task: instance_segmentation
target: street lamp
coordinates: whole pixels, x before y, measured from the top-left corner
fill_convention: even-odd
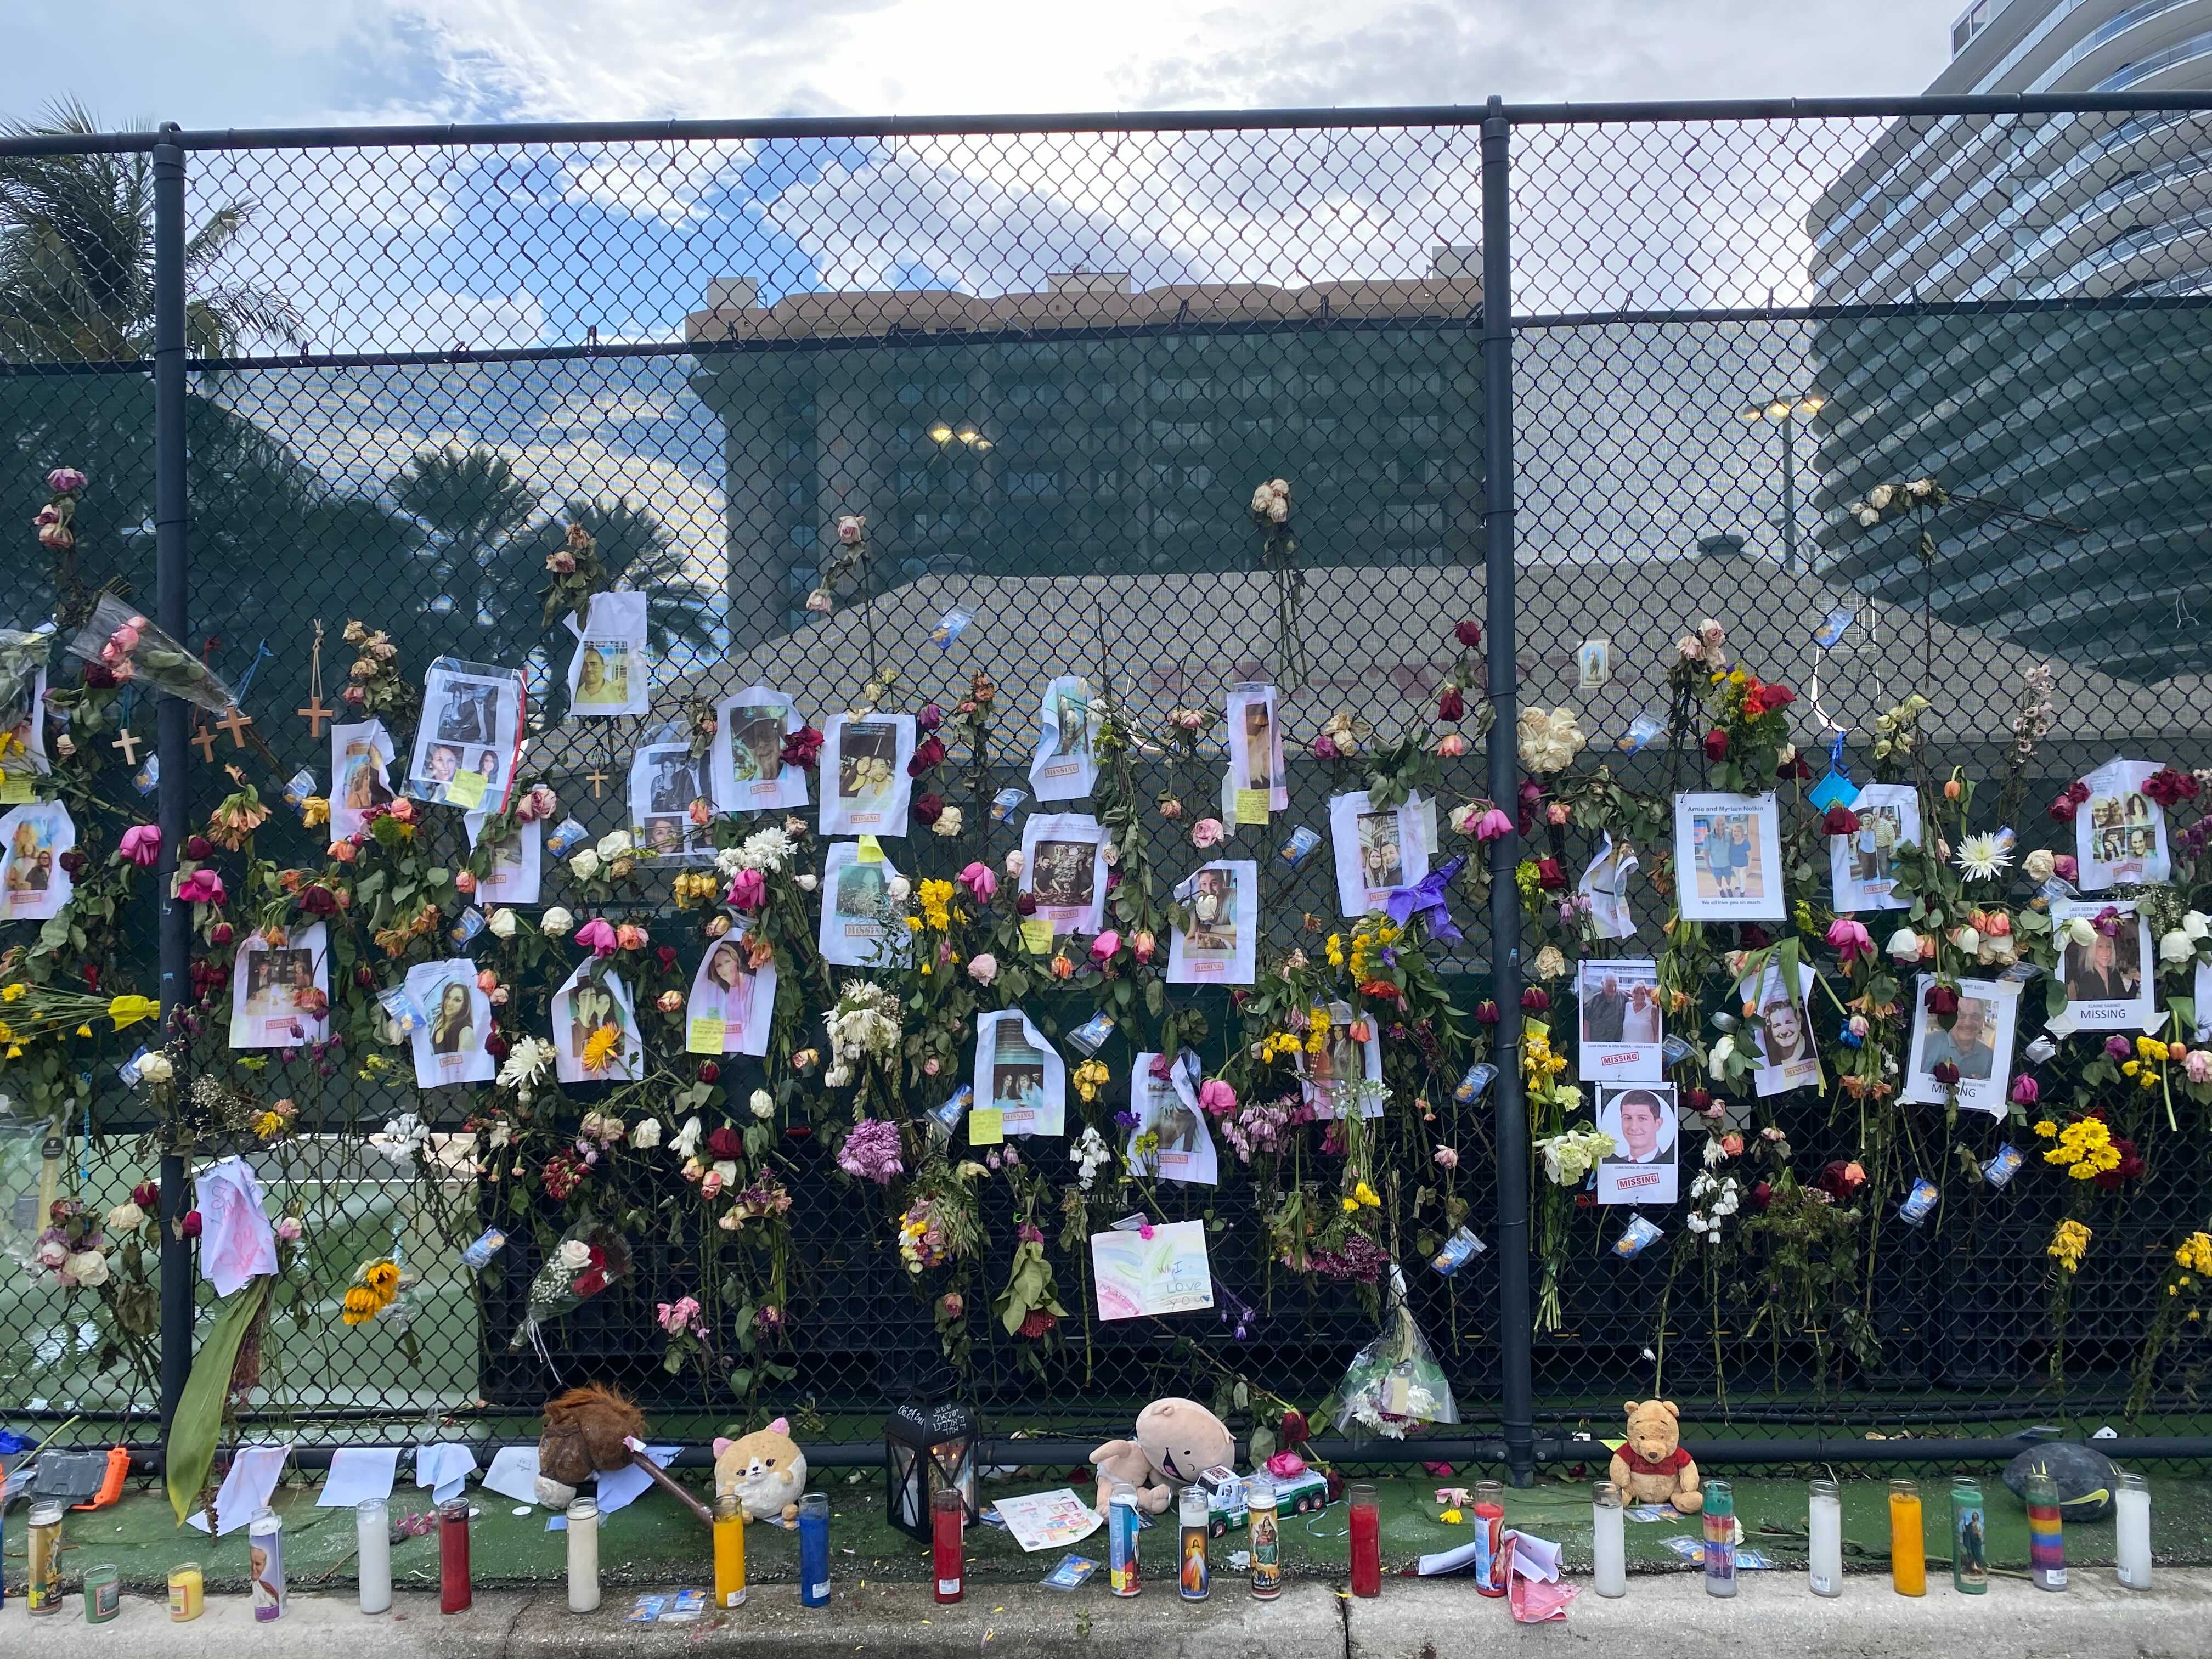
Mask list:
[[[1764,420],[1776,426],[1781,441],[1782,499],[1784,541],[1784,569],[1794,574],[1796,567],[1796,497],[1795,471],[1795,437],[1796,420],[1817,415],[1826,400],[1815,392],[1771,396],[1739,408],[1737,416],[1749,425]]]

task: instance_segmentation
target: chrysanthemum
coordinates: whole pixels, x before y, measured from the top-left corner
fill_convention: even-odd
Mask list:
[[[1996,878],[2009,866],[2012,860],[2010,847],[1996,835],[1984,832],[1966,836],[1961,842],[1956,862],[1962,873],[1969,878],[1988,879]]]

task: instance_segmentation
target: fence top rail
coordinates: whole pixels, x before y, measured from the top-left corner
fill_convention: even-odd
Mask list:
[[[1457,104],[1356,107],[860,117],[787,117],[745,119],[509,123],[185,130],[173,125],[156,131],[0,137],[0,155],[143,152],[167,141],[182,149],[215,151],[287,149],[471,147],[532,144],[1101,134],[1239,131],[1474,126],[1495,117],[1516,125],[1753,122],[2106,112],[2212,109],[2212,91],[2179,89],[2086,95],[2069,94],[1598,101],[1595,102]]]

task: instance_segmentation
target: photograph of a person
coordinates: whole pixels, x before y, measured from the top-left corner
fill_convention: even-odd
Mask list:
[[[787,708],[748,703],[732,709],[727,729],[734,779],[740,784],[776,781],[781,775],[781,749],[786,734]]]
[[[1577,1046],[1579,1078],[1585,1082],[1629,1080],[1658,1081],[1664,1076],[1663,1035],[1656,962],[1649,959],[1584,960],[1578,966],[1580,1041]]]
[[[848,722],[845,726],[837,775],[837,794],[842,801],[856,805],[878,805],[887,798],[899,769],[897,730],[890,721],[865,720]]]
[[[763,942],[733,933],[711,944],[694,977],[687,1006],[687,1050],[696,1053],[765,1054],[777,983],[772,953]],[[719,1042],[708,1042],[719,1022]]]
[[[334,838],[343,838],[359,829],[363,813],[374,807],[389,806],[394,796],[387,780],[386,768],[393,750],[380,723],[374,721],[344,729],[349,734],[333,746],[338,757],[333,768],[337,782],[333,793],[331,826]]]
[[[1285,810],[1290,801],[1283,759],[1283,726],[1279,713],[1278,689],[1266,683],[1247,682],[1230,687],[1224,708],[1229,761],[1225,783],[1230,795],[1239,790],[1267,790],[1270,813]]]
[[[490,868],[479,882],[475,901],[480,908],[501,904],[534,904],[539,902],[544,826],[540,821],[518,824],[513,834],[494,839],[489,847]],[[472,829],[478,821],[471,815]]]
[[[1171,934],[1168,979],[1170,983],[1252,984],[1256,963],[1257,860],[1222,860],[1205,866],[1177,890],[1177,900],[1188,910],[1188,924]]]
[[[1365,885],[1371,889],[1388,888],[1403,884],[1404,864],[1398,811],[1362,812],[1357,819],[1360,865]]]
[[[410,1034],[416,1083],[421,1087],[492,1080],[498,1063],[483,1040],[491,1028],[489,997],[478,987],[475,963],[459,957],[414,966],[406,975],[405,992],[424,1012],[424,1022]]]
[[[240,1049],[297,1047],[325,1040],[328,1034],[326,931],[320,922],[293,931],[283,946],[269,947],[258,935],[250,935],[239,950],[233,973],[229,1046]]]
[[[1103,926],[1108,871],[1104,862],[1105,831],[1096,818],[1084,813],[1032,813],[1022,825],[1022,843],[1024,860],[1018,890],[1035,899],[1035,916],[1049,922],[1055,934],[1096,934]]]
[[[1064,1133],[1066,1077],[1064,1062],[1018,1010],[977,1013],[975,1072],[972,1079],[975,1111],[994,1110],[1000,1114],[1002,1133],[1007,1136],[1034,1134],[1057,1136]]]
[[[912,782],[907,769],[915,750],[916,726],[913,714],[838,714],[822,721],[824,739],[818,763],[823,782],[819,830],[825,836],[874,834],[878,836],[902,836],[907,833]]]
[[[73,893],[73,880],[61,859],[76,846],[74,822],[59,802],[33,802],[14,807],[0,818],[0,921],[44,921],[58,915]]]
[[[902,926],[895,925],[889,904],[888,883],[899,873],[887,860],[861,860],[855,843],[836,841],[825,848],[823,882],[823,895],[817,945],[825,962],[839,966],[885,966],[905,960],[908,933]]]
[[[1835,907],[1839,914],[1906,908],[1908,901],[1896,894],[1895,850],[1900,844],[1917,842],[1921,834],[1917,787],[1908,785],[1870,783],[1863,787],[1850,805],[1859,821],[1856,833],[1828,838]]]
[[[728,694],[715,702],[716,731],[709,750],[711,763],[709,781],[717,809],[724,812],[748,812],[804,806],[808,801],[807,769],[782,762],[785,738],[799,726],[789,695],[757,684]]]
[[[2081,781],[2091,793],[2075,815],[2078,889],[2083,892],[2102,891],[2114,886],[2163,881],[2172,872],[2164,810],[2144,792],[2143,784],[2159,769],[2152,763],[2116,757]]]
[[[1045,1079],[1044,1054],[1028,1042],[1020,1020],[1002,1020],[997,1024],[993,1050],[992,1084],[989,1103],[1003,1109],[1010,1118],[1016,1113],[1035,1114],[1043,1108]]]
[[[706,788],[703,763],[682,742],[647,744],[633,755],[629,787],[633,826],[641,852],[662,859],[702,859],[711,854],[708,829],[713,806]]]
[[[1273,790],[1276,781],[1274,758],[1276,741],[1273,700],[1255,697],[1243,703],[1243,713],[1246,769],[1242,787]]]
[[[1384,1102],[1380,1089],[1360,1089],[1362,1084],[1380,1084],[1382,1076],[1380,1037],[1371,1021],[1359,1021],[1349,1004],[1334,1003],[1329,1006],[1330,1028],[1321,1051],[1299,1054],[1294,1063],[1301,1080],[1302,1099],[1318,1119],[1331,1120],[1343,1116],[1345,1107],[1356,1093],[1362,1118],[1381,1116]]]
[[[1760,974],[1755,998],[1748,983],[1739,987],[1739,1001],[1756,1002],[1759,1024],[1747,1029],[1759,1061],[1753,1076],[1756,1091],[1762,1097],[1820,1083],[1823,1077],[1805,1003],[1811,987],[1811,971],[1800,964],[1798,985],[1791,988],[1778,962],[1769,961]]]
[[[2075,1030],[2145,1030],[2155,1018],[2156,996],[2149,924],[2133,901],[2117,903],[2072,900],[2053,902],[2051,913],[2055,936],[2062,941],[2058,974],[2067,1001],[2051,1028],[2062,1033]]]
[[[630,653],[627,641],[606,640],[588,641],[580,647],[576,684],[571,703],[580,713],[610,706],[624,707],[629,702]]]
[[[1433,849],[1432,802],[1415,794],[1396,808],[1376,809],[1365,790],[1332,796],[1328,802],[1328,828],[1340,915],[1351,920],[1387,905],[1391,888],[1418,884],[1427,874]]]
[[[1917,975],[1913,1028],[1900,1101],[1941,1105],[1954,1087],[1960,1107],[2006,1115],[2020,981],[1964,980],[1957,982],[1958,1009],[1948,1022],[1927,1007],[1927,993],[1937,981],[1932,975]],[[1956,1084],[1948,1084],[1934,1074],[1939,1064],[1958,1067]]]
[[[1689,920],[1782,920],[1784,915],[1778,810],[1774,796],[1701,792],[1677,794],[1674,804],[1674,833],[1680,914]]]
[[[557,1078],[569,1083],[637,1080],[641,1068],[641,1047],[627,988],[618,975],[608,971],[592,978],[593,963],[580,963],[553,997],[550,1015]]]
[[[1097,848],[1096,842],[1041,841],[1036,844],[1031,890],[1042,908],[1089,908],[1095,896],[1095,866]]]
[[[1672,1204],[1679,1196],[1679,1131],[1674,1085],[1665,1084],[1609,1084],[1597,1086],[1596,1127],[1613,1139],[1614,1151],[1599,1160],[1596,1199],[1601,1205]]]
[[[1043,691],[1040,708],[1038,740],[1030,767],[1030,788],[1038,800],[1047,802],[1076,800],[1090,794],[1096,785],[1097,771],[1093,744],[1092,691],[1087,680],[1081,676],[1062,675],[1050,679]]]
[[[438,743],[447,745],[483,745],[498,742],[501,727],[497,717],[497,690],[493,687],[476,680],[448,680],[434,710],[434,737]]]
[[[1167,1180],[1195,1184],[1217,1185],[1218,1178],[1217,1152],[1204,1116],[1196,1101],[1187,1062],[1180,1057],[1168,1069],[1168,1076],[1158,1076],[1158,1054],[1142,1052],[1136,1056],[1131,1075],[1132,1107],[1137,1120],[1127,1131],[1123,1151],[1131,1164]]]

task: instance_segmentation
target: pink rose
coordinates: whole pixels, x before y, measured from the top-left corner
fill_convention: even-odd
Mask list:
[[[2060,878],[2071,882],[2078,879],[2078,861],[2074,855],[2060,854],[2053,859],[2053,872]]]
[[[617,946],[623,951],[635,951],[644,949],[648,942],[648,937],[644,928],[635,924],[625,922],[616,930]]]
[[[1838,917],[1826,930],[1826,942],[1838,951],[1840,960],[1847,965],[1858,957],[1864,956],[1871,958],[1874,954],[1874,945],[1869,933],[1863,924],[1850,917]]]
[[[1484,811],[1475,823],[1474,835],[1479,842],[1486,842],[1498,840],[1511,834],[1514,827],[1511,819],[1494,805]]]
[[[394,820],[403,823],[412,823],[417,816],[415,803],[404,798],[393,799],[389,808],[389,814]]]
[[[47,487],[56,495],[73,495],[82,489],[88,482],[86,474],[76,468],[64,466],[51,470],[46,477]]]
[[[1448,1170],[1455,1169],[1459,1164],[1460,1155],[1456,1149],[1443,1145],[1434,1148],[1433,1157],[1436,1163],[1441,1167]]]
[[[662,1012],[672,1014],[679,1012],[684,1005],[684,997],[681,992],[672,988],[663,992],[658,999],[657,1005]]]
[[[1094,963],[1103,965],[1111,958],[1121,946],[1121,937],[1116,931],[1109,929],[1097,935],[1090,946],[1090,956]]]
[[[1148,963],[1152,960],[1157,948],[1157,941],[1154,934],[1147,930],[1140,930],[1130,935],[1128,941],[1136,961],[1140,964]]]
[[[988,986],[994,981],[998,973],[1000,965],[994,955],[987,952],[975,955],[969,959],[967,967],[970,977],[980,985]]]
[[[1224,838],[1224,827],[1218,818],[1208,817],[1199,820],[1193,825],[1190,833],[1193,844],[1199,848],[1209,848],[1221,844]]]
[[[277,1239],[289,1243],[298,1243],[304,1235],[303,1222],[297,1217],[287,1215],[278,1218],[273,1224],[273,1231]]]
[[[701,1176],[700,1189],[702,1198],[713,1199],[721,1191],[724,1184],[724,1177],[718,1170],[709,1169]]]
[[[162,842],[161,831],[158,826],[150,824],[137,824],[125,830],[119,847],[120,856],[131,863],[142,867],[150,867],[159,861]]]
[[[465,896],[472,895],[476,892],[478,884],[477,876],[471,872],[462,870],[455,875],[455,884],[458,891]]]
[[[1202,1109],[1218,1118],[1225,1118],[1237,1109],[1237,1098],[1232,1087],[1224,1080],[1217,1079],[1205,1081],[1199,1089],[1199,1101]]]
[[[489,969],[479,970],[476,981],[479,990],[488,994],[499,988],[499,982],[495,972]]]
[[[738,872],[732,880],[727,896],[730,904],[748,914],[757,911],[765,902],[766,886],[764,874],[758,870],[744,869]]]
[[[988,867],[979,862],[971,862],[960,872],[957,879],[978,903],[988,903],[994,896],[999,885],[997,878]]]
[[[1442,758],[1455,758],[1462,757],[1468,752],[1468,746],[1466,738],[1459,733],[1454,732],[1446,735],[1437,741],[1434,749],[1435,755]]]
[[[864,536],[866,521],[865,515],[844,515],[838,519],[836,528],[837,539],[842,544],[854,545],[860,542]]]
[[[203,867],[181,878],[177,887],[175,896],[179,902],[220,905],[226,901],[226,890],[221,877],[212,869]]]
[[[2184,1065],[2188,1081],[2197,1085],[2212,1082],[2212,1049],[2199,1048],[2190,1052]]]
[[[574,937],[578,944],[591,950],[595,956],[603,957],[612,955],[618,947],[617,930],[603,918],[594,918],[577,929]]]
[[[1326,732],[1314,738],[1311,747],[1315,757],[1319,760],[1332,761],[1340,758],[1340,750],[1333,738]]]

